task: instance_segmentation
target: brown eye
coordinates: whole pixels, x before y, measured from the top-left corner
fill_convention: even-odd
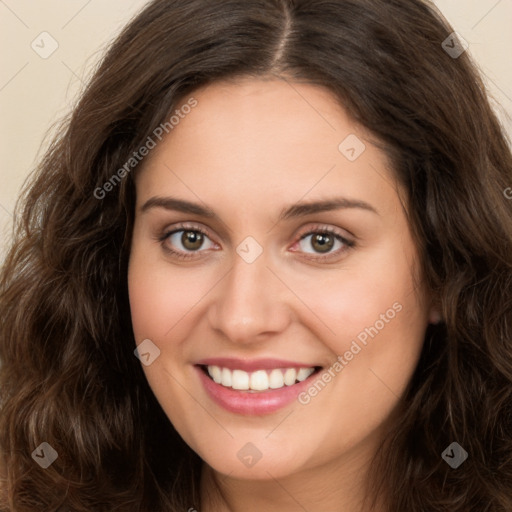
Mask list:
[[[164,247],[165,248],[172,253],[183,256],[192,255],[195,253],[202,253],[206,249],[211,249],[215,247],[215,244],[210,240],[209,236],[204,233],[199,229],[181,228],[166,234],[160,239]]]
[[[340,255],[354,246],[354,242],[348,240],[336,232],[334,232],[329,229],[318,229],[304,234],[299,240],[298,245],[301,251],[307,254],[315,256],[316,255],[318,259],[326,258],[332,256]]]
[[[312,236],[311,242],[311,246],[317,251],[321,253],[329,252],[333,248],[335,240],[334,236],[330,234],[324,233],[317,233]]]
[[[203,245],[204,237],[202,233],[195,231],[183,231],[181,238],[181,242],[184,248],[191,251],[198,250]]]

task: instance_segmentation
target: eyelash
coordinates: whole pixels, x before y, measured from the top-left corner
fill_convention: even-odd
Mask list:
[[[349,240],[344,237],[336,230],[329,227],[318,225],[299,235],[298,241],[293,244],[295,245],[310,235],[323,234],[328,234],[332,235],[339,241],[343,243],[344,247],[335,252],[324,255],[310,256],[305,256],[305,258],[317,261],[324,261],[349,250],[356,245],[354,241]],[[172,235],[181,231],[185,231],[198,232],[207,237],[211,240],[209,233],[201,227],[181,224],[171,230],[165,231],[162,235],[157,237],[164,251],[181,260],[188,260],[196,257],[196,254],[202,251],[194,251],[187,253],[174,250],[164,243]]]

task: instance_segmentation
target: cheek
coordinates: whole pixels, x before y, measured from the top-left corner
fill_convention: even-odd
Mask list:
[[[344,373],[352,375],[354,384],[376,378],[374,374],[369,375],[370,368],[384,380],[397,394],[406,386],[408,377],[412,375],[420,353],[428,321],[423,292],[416,288],[417,273],[412,246],[390,242],[373,251],[356,259],[348,260],[346,267],[339,271],[333,272],[331,277],[320,281],[306,277],[300,284],[300,293],[307,297],[316,316],[320,318],[324,327],[316,333],[333,354],[333,362],[336,356],[342,356],[349,367]]]
[[[382,321],[387,326],[392,324],[424,322],[426,315],[423,298],[415,286],[416,279],[412,276],[416,273],[413,257],[405,252],[401,247],[395,249],[392,244],[387,244],[377,251],[348,261],[346,267],[334,271],[324,279],[319,280],[308,276],[303,277],[296,288],[302,296],[306,297],[313,310],[337,340],[352,338],[377,323],[377,328],[382,331]]]
[[[128,271],[128,288],[132,322],[136,345],[146,339],[153,341],[160,351],[160,356],[151,364],[142,368],[150,387],[166,413],[178,430],[183,433],[187,441],[191,425],[195,423],[193,414],[197,414],[197,410],[190,406],[190,397],[184,393],[180,383],[190,378],[189,370],[178,367],[185,357],[180,339],[186,339],[183,333],[190,328],[188,313],[206,292],[208,288],[207,284],[200,288],[201,279],[191,279],[186,272],[178,272],[167,263],[150,259],[135,246],[131,253]],[[170,336],[177,342],[165,343]]]
[[[134,333],[137,342],[144,338],[165,339],[170,330],[186,316],[208,291],[208,282],[196,271],[192,280],[186,271],[173,271],[173,267],[167,263],[150,262],[134,252],[131,257],[128,273],[128,283],[130,307]]]
[[[391,245],[373,254],[363,262],[363,258],[352,266],[347,264],[343,271],[333,273],[332,278],[319,281],[308,279],[303,293],[307,292],[315,313],[329,329],[320,328],[316,334],[333,354],[332,376],[324,391],[318,392],[312,386],[304,400],[311,400],[311,406],[322,412],[322,422],[331,424],[344,433],[343,438],[336,442],[337,449],[344,449],[379,427],[391,413],[411,379],[422,348],[427,319],[423,296],[415,287],[413,259],[401,249],[395,251]],[[313,417],[309,415],[305,421],[311,421],[310,428],[318,428]],[[326,437],[338,438],[334,427]]]

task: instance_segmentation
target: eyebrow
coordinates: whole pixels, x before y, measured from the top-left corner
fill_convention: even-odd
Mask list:
[[[363,201],[340,197],[320,201],[296,203],[283,209],[280,214],[278,221],[286,220],[323,212],[345,209],[361,209],[372,212],[379,215],[376,209],[368,203]],[[141,214],[153,208],[158,208],[185,213],[193,214],[220,221],[219,216],[210,208],[197,203],[171,197],[166,197],[154,196],[147,200],[140,208]]]

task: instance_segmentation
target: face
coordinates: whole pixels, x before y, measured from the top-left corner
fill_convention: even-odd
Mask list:
[[[196,105],[150,153],[136,179],[136,212],[128,275],[131,312],[136,343],[141,345],[145,375],[162,408],[181,436],[215,471],[244,479],[277,478],[369,456],[407,385],[418,360],[430,311],[418,270],[416,249],[400,199],[403,192],[396,183],[384,154],[371,143],[365,130],[353,122],[329,92],[317,86],[274,80],[243,79],[236,82],[219,82],[195,91]]]

